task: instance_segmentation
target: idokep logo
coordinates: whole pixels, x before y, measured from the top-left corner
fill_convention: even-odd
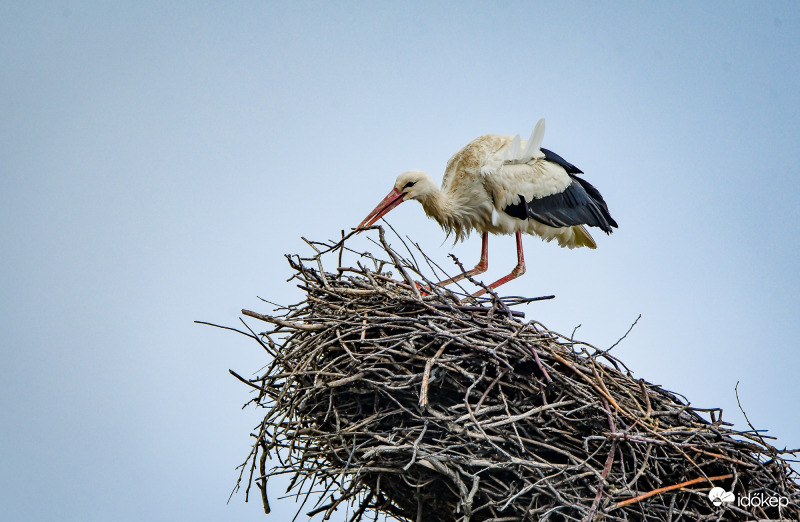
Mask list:
[[[731,491],[726,491],[720,487],[714,487],[709,491],[708,495],[709,499],[715,506],[719,506],[725,503],[731,503],[735,501],[735,494]]]
[[[757,493],[755,494],[750,494],[746,496],[742,495],[739,496],[737,503],[741,507],[776,507],[781,508],[789,506],[789,498],[782,496],[769,496],[762,493]]]
[[[782,508],[789,506],[789,499],[784,496],[770,496],[760,493],[741,495],[737,498],[733,491],[727,491],[720,487],[714,487],[708,492],[708,497],[715,507],[724,504],[736,503],[736,505],[743,508],[758,507],[775,507]]]

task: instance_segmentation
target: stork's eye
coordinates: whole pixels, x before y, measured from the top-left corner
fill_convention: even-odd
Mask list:
[[[414,181],[410,181],[404,185],[403,190],[404,190],[411,187],[415,185],[416,182]]]

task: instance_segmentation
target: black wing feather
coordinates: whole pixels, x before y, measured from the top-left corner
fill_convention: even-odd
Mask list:
[[[618,227],[617,222],[611,217],[607,205],[599,191],[588,182],[575,175],[583,173],[580,169],[549,149],[541,148],[546,160],[559,165],[568,173],[572,181],[566,189],[559,193],[527,201],[521,194],[519,203],[505,207],[503,211],[510,216],[520,219],[530,218],[552,227],[564,227],[580,225],[587,225],[597,227],[607,233],[611,233],[612,229]]]
[[[520,200],[517,204],[513,204],[506,206],[503,210],[504,212],[512,217],[519,219],[524,220],[528,219],[527,203],[523,195],[519,195]]]
[[[539,148],[544,154],[546,160],[555,163],[559,165],[565,169],[567,173],[572,174],[581,174],[583,173],[579,168],[572,164],[567,161],[559,155],[545,148]]]
[[[618,226],[615,220],[611,217],[605,202],[597,189],[587,182],[570,173],[573,182],[562,192],[540,198],[534,198],[526,204],[528,217],[550,226],[557,227],[563,227],[579,225],[587,225],[597,227],[607,233],[611,233],[612,229]]]

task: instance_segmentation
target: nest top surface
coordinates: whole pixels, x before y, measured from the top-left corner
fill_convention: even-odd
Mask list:
[[[377,229],[382,258],[349,249],[347,237],[338,243],[309,243],[315,253],[310,257],[287,256],[305,300],[270,315],[243,310],[243,314],[269,323],[272,329],[260,334],[243,332],[257,340],[272,358],[264,373],[251,380],[236,376],[254,390],[252,402],[266,411],[242,470],[259,488],[268,513],[267,477],[281,473],[291,476],[290,490],[305,499],[298,511],[325,519],[342,510],[352,522],[371,519],[376,512],[409,521],[636,520],[800,520],[800,490],[795,473],[779,451],[755,430],[737,431],[721,419],[721,410],[697,410],[680,396],[632,376],[622,362],[608,353],[554,333],[535,321],[526,321],[510,306],[539,299],[501,298],[496,294],[479,301],[431,284],[414,257],[434,268],[420,250],[404,258],[387,243],[382,229]],[[768,500],[772,505],[740,502],[744,495]],[[714,487],[736,494],[708,498]],[[326,271],[323,262],[338,264],[333,271]]]

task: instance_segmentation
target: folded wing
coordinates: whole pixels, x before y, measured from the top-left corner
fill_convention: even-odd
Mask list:
[[[533,219],[543,224],[556,228],[583,225],[597,227],[609,234],[618,225],[610,215],[607,205],[599,191],[592,185],[578,176],[582,171],[554,152],[540,147],[544,132],[544,120],[540,120],[528,141],[524,142],[517,136],[482,168],[485,186],[490,193],[497,209],[517,219]]]

